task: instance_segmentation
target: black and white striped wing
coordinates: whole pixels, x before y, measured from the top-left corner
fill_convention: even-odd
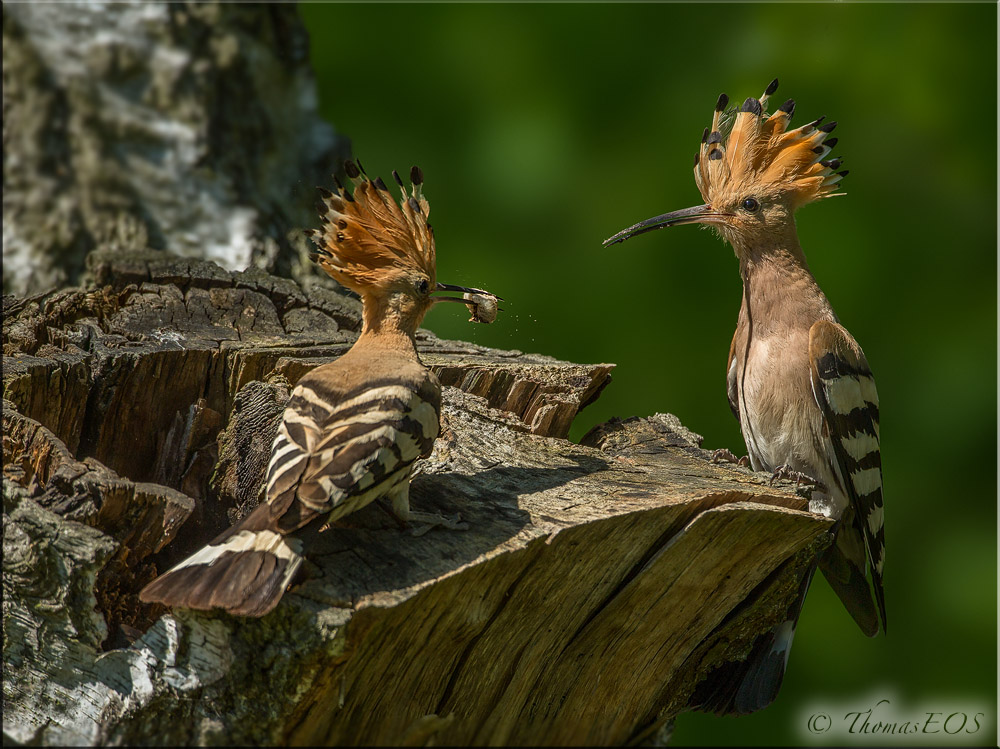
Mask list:
[[[874,379],[863,353],[848,331],[836,323],[821,320],[811,327],[809,348],[813,393],[824,417],[840,476],[845,484],[844,489],[854,510],[855,522],[863,536],[872,575],[874,590],[884,629],[885,617],[883,574],[885,552],[881,460],[879,434],[879,405]]]
[[[439,430],[440,388],[432,375],[365,384],[349,392],[336,386],[337,371],[319,369],[305,378],[293,392],[273,446],[267,477],[267,502],[197,552],[150,583],[139,594],[143,601],[203,610],[219,608],[240,616],[263,616],[275,607],[302,564],[302,542],[292,532],[320,516],[332,520],[352,512],[408,480],[411,464],[419,457],[429,455]]]
[[[439,431],[440,390],[430,378],[419,385],[389,381],[373,383],[343,395],[326,387],[320,376],[302,382],[294,391],[274,444],[266,482],[268,500],[280,531],[289,532],[324,514],[330,522],[356,510],[408,480],[410,468],[418,458],[429,455]]]

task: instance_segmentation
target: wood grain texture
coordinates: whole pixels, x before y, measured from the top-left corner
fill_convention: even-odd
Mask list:
[[[309,538],[306,571],[276,610],[259,621],[143,606],[135,597],[140,586],[253,507],[279,414],[291,386],[310,369],[343,353],[355,338],[360,307],[351,296],[155,254],[91,256],[93,286],[22,300],[5,298],[4,527],[5,630],[17,638],[5,648],[5,736],[40,743],[288,744],[618,744],[653,735],[661,723],[690,708],[698,684],[724,664],[746,657],[756,636],[780,620],[809,563],[828,541],[829,520],[808,513],[806,499],[745,469],[711,463],[696,436],[669,415],[607,422],[575,445],[563,438],[573,418],[607,383],[611,364],[582,365],[419,335],[420,356],[444,379],[441,435],[411,484],[412,509],[461,516],[470,529],[413,535],[373,505]]]

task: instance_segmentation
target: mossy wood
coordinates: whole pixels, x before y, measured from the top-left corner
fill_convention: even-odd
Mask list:
[[[690,707],[695,687],[721,665],[746,656],[755,638],[782,618],[808,562],[826,540],[829,521],[806,512],[804,500],[744,469],[712,464],[694,436],[669,415],[605,423],[578,445],[564,439],[574,415],[607,385],[611,365],[581,365],[421,335],[420,353],[445,381],[442,435],[412,483],[415,508],[461,515],[471,529],[414,535],[374,505],[311,537],[306,574],[272,614],[260,620],[161,609],[141,604],[135,595],[145,582],[255,506],[271,439],[290,389],[305,371],[346,351],[358,330],[360,306],[351,296],[253,272],[235,273],[153,252],[91,255],[92,286],[4,302],[4,725],[7,738],[39,743],[618,744],[654,736],[657,726]]]

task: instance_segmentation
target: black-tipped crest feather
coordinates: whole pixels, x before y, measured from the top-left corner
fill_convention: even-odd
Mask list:
[[[725,95],[720,96],[713,114],[711,127],[703,137],[702,144],[695,162],[695,177],[705,202],[709,204],[737,198],[736,193],[749,193],[755,190],[763,194],[778,192],[789,193],[795,206],[834,194],[835,185],[839,178],[831,171],[839,165],[839,161],[821,162],[837,142],[833,137],[824,144],[821,139],[836,126],[836,121],[820,127],[825,118],[821,117],[795,130],[788,130],[790,120],[795,108],[795,101],[790,98],[780,105],[773,115],[767,116],[768,97],[777,89],[776,78],[767,87],[761,99],[748,96],[737,109],[724,110],[730,99]]]

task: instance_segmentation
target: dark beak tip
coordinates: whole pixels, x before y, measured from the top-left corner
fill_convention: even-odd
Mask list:
[[[697,223],[712,210],[710,205],[704,204],[647,219],[621,231],[603,242],[605,248],[631,238],[654,230],[691,223]]]
[[[501,297],[488,291],[482,289],[446,284],[438,282],[436,286],[436,291],[445,291],[458,292],[472,294],[477,294],[492,297],[503,302],[505,300]]]

